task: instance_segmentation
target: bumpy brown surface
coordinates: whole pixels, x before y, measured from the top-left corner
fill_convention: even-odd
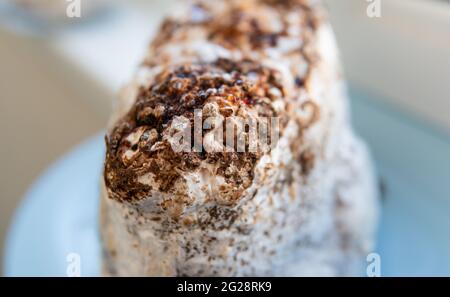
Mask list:
[[[160,183],[159,191],[168,192],[182,172],[195,170],[202,161],[215,164],[219,163],[217,174],[224,176],[226,181],[244,185],[246,188],[251,184],[254,167],[261,153],[241,152],[174,152],[170,143],[163,139],[164,132],[171,124],[174,118],[180,116],[189,120],[194,134],[194,110],[203,109],[206,103],[213,103],[218,106],[220,115],[224,117],[235,116],[243,109],[253,109],[260,117],[272,117],[277,116],[270,103],[279,96],[284,96],[278,73],[246,59],[237,63],[222,58],[212,64],[189,64],[170,67],[157,76],[154,83],[148,88],[142,88],[132,109],[122,120],[118,122],[106,139],[107,151],[105,170],[105,181],[114,198],[121,200],[139,200],[145,198],[151,188],[138,182],[138,177],[148,173],[153,173]],[[140,133],[139,143],[132,144],[126,137],[133,133]],[[130,160],[123,157],[125,151],[131,150],[135,152]],[[241,170],[229,170],[237,167]]]

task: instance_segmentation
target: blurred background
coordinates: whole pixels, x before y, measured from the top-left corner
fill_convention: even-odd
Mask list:
[[[85,139],[101,132],[105,127],[115,94],[131,76],[160,20],[172,4],[173,0],[107,1],[81,0],[82,18],[68,19],[58,7],[42,22],[42,10],[29,4],[12,5],[13,0],[0,0],[0,134],[2,139],[0,149],[0,255],[10,223],[16,209],[30,186],[46,168]],[[368,6],[377,1],[355,0],[327,0],[331,20],[335,30],[352,96],[355,125],[358,131],[370,144],[387,191],[390,191],[390,173],[405,174],[405,187],[416,185],[424,193],[420,199],[434,199],[450,203],[450,191],[448,183],[450,179],[450,59],[450,5],[448,1],[436,0],[380,0],[380,15],[368,15]],[[407,197],[399,203],[399,208],[408,203]],[[32,1],[21,0],[16,2],[52,2],[42,0]],[[444,231],[444,238],[450,235]],[[391,194],[396,191],[394,184]]]

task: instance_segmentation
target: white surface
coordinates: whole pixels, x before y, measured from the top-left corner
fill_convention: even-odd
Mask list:
[[[366,13],[367,6],[371,3],[364,0],[347,0],[343,1],[325,0],[330,8],[331,17],[340,47],[347,76],[350,81],[381,96],[383,100],[428,121],[450,133],[450,86],[448,82],[450,75],[450,2],[434,0],[381,0],[381,18],[369,18]]]
[[[356,99],[353,103],[356,127],[371,145],[381,175],[387,186],[387,193],[383,207],[383,215],[379,235],[379,244],[376,251],[381,255],[382,276],[450,275],[450,238],[447,233],[450,228],[450,218],[447,214],[450,209],[450,159],[448,155],[450,148],[450,140],[404,117],[396,112],[375,104],[360,93],[355,92]],[[17,214],[11,229],[5,256],[5,273],[9,276],[39,276],[44,275],[65,276],[67,266],[66,257],[68,253],[80,253],[82,276],[98,275],[99,271],[100,253],[97,222],[98,218],[99,180],[103,158],[103,139],[100,135],[81,146],[48,170],[29,192]]]
[[[145,14],[136,10],[124,6],[120,8],[120,13],[117,8],[115,14],[110,16],[102,22],[98,22],[97,26],[93,27],[88,25],[68,30],[53,40],[50,44],[49,48],[56,54],[72,62],[79,70],[97,79],[100,84],[107,89],[115,92],[130,79],[139,62],[144,54],[153,33],[158,27],[162,15],[149,12]]]

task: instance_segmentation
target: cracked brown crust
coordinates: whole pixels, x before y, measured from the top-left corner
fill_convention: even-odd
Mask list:
[[[194,136],[194,111],[202,108],[204,119],[211,108],[217,107],[217,113],[210,116],[235,117],[244,117],[251,111],[258,117],[274,117],[279,116],[270,103],[274,100],[283,99],[284,92],[278,73],[274,70],[263,67],[258,63],[248,60],[236,62],[224,59],[220,59],[211,64],[187,64],[167,68],[156,76],[154,83],[147,88],[141,88],[136,101],[129,113],[115,125],[110,134],[106,137],[107,153],[105,168],[105,183],[112,197],[121,201],[141,200],[148,196],[151,190],[158,190],[162,192],[170,192],[175,182],[181,177],[181,172],[194,171],[204,162],[217,165],[216,174],[223,176],[228,183],[234,185],[237,190],[231,190],[230,203],[237,201],[242,191],[249,187],[253,179],[253,169],[261,156],[260,152],[175,152],[165,138],[175,117],[181,117],[191,122],[192,134]],[[148,185],[140,183],[138,178],[148,173],[153,173],[159,183],[159,189],[153,189]],[[126,151],[133,150],[132,157],[126,157]],[[135,135],[134,140],[130,141],[130,135]],[[231,189],[222,188],[225,193]]]

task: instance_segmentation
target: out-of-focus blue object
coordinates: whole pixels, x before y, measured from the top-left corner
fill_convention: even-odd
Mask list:
[[[373,153],[380,176],[386,187],[386,193],[383,204],[383,211],[379,234],[377,251],[381,256],[383,276],[450,276],[450,218],[448,214],[450,210],[450,136],[417,119],[409,117],[390,106],[382,104],[383,99],[370,96],[360,90],[353,89],[352,94],[352,107],[356,129],[369,145]]]
[[[4,262],[4,272],[6,276],[66,276],[69,261],[68,256],[74,253],[80,255],[82,276],[96,276],[100,274],[100,249],[98,225],[99,190],[103,159],[104,145],[103,136],[99,135],[82,144],[47,170],[29,191],[18,210],[12,223],[6,243]]]
[[[448,214],[450,210],[450,138],[426,126],[372,100],[359,91],[353,91],[353,109],[355,127],[371,147],[381,178],[385,184],[386,194],[383,200],[383,209],[377,251],[381,257],[381,272],[383,276],[450,276],[450,218]],[[19,209],[12,224],[7,242],[4,271],[7,276],[65,276],[68,264],[66,257],[72,252],[81,255],[81,276],[95,276],[100,274],[100,246],[98,232],[99,183],[104,151],[102,136],[97,136],[80,146],[48,170],[31,189]]]

